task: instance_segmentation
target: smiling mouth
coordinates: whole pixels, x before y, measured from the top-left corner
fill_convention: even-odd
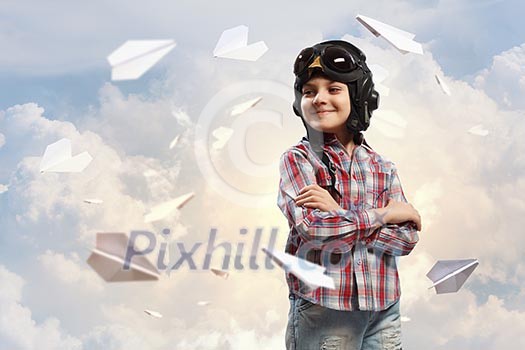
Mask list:
[[[336,112],[333,110],[324,110],[320,111],[316,111],[316,114],[321,115],[325,115],[329,113]]]

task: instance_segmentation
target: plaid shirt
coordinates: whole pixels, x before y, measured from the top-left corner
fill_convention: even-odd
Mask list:
[[[389,198],[399,201],[407,202],[394,164],[384,159],[370,148],[364,145],[357,146],[350,157],[347,151],[333,134],[326,134],[322,149],[334,166],[335,179],[330,178],[330,173],[319,155],[315,153],[306,137],[282,155],[280,162],[281,175],[278,205],[288,220],[290,231],[286,247],[286,252],[327,267],[327,273],[335,282],[335,290],[323,288],[312,289],[293,275],[287,273],[287,281],[291,292],[324,307],[340,310],[360,310],[379,311],[387,308],[400,298],[400,286],[395,256],[408,255],[418,241],[417,226],[411,222],[400,224],[382,224],[382,219],[372,209],[386,206]],[[298,207],[293,200],[304,186],[316,184],[328,190],[343,210],[324,211],[317,209]]]

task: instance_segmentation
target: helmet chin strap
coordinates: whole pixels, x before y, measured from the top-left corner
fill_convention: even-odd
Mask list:
[[[369,115],[368,105],[368,101],[365,101],[364,104],[364,112],[365,124],[369,124],[370,120]]]

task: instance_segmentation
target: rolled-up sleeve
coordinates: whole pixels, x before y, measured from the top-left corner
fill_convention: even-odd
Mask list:
[[[370,209],[356,210],[345,210],[323,211],[296,205],[295,199],[302,188],[309,185],[316,184],[315,170],[304,154],[297,150],[290,150],[281,156],[280,165],[280,182],[278,198],[278,205],[288,220],[289,224],[295,226],[303,239],[324,242],[335,240],[340,240],[352,247],[364,232],[381,227],[375,211]]]

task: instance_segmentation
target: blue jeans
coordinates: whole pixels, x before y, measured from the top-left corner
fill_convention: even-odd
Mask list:
[[[290,299],[291,307],[290,307],[288,324],[286,332],[286,350],[401,350],[401,330],[399,306],[399,301],[385,310],[376,312],[370,311],[340,311],[323,307],[291,294]]]

